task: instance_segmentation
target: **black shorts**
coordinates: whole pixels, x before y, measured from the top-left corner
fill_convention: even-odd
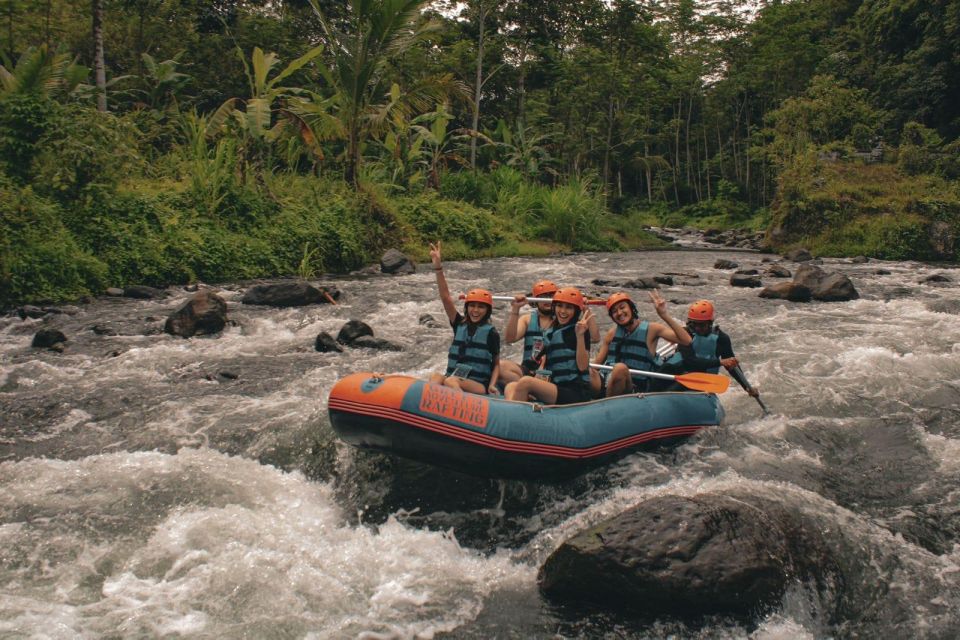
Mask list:
[[[561,405],[587,402],[593,399],[591,389],[589,383],[576,382],[562,385],[557,384],[557,395],[556,404]]]

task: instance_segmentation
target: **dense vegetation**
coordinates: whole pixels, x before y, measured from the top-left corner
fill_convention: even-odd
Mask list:
[[[957,260],[960,227],[960,0],[708,0],[468,0],[464,2],[289,0],[90,0],[7,0],[0,12],[0,305],[71,297],[129,283],[160,284],[347,270],[371,261],[386,246],[400,246],[421,257],[426,239],[445,238],[452,257],[635,247],[658,242],[641,231],[644,224],[769,228],[774,247],[805,243],[822,253]]]

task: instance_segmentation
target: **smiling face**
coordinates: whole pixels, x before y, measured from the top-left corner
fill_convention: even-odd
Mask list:
[[[480,302],[467,302],[465,306],[466,318],[472,323],[476,324],[482,321],[486,315],[489,307],[485,304]]]
[[[558,302],[554,304],[554,313],[557,320],[561,325],[565,325],[573,320],[579,308],[569,303]]]
[[[538,311],[540,315],[552,316],[553,312],[553,307],[552,302],[546,302],[544,303],[537,303],[536,306]],[[552,297],[552,293],[550,295],[544,297]]]
[[[630,302],[626,300],[622,300],[613,306],[613,307],[610,311],[610,318],[617,324],[623,326],[629,325],[634,319],[631,307]]]
[[[696,334],[703,336],[709,335],[712,330],[712,321],[705,321],[689,320],[688,318],[687,326],[690,331]]]

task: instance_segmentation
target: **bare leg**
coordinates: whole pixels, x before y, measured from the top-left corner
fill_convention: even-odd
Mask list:
[[[557,396],[557,389],[556,385],[548,381],[535,378],[529,376],[525,376],[518,381],[508,384],[505,391],[505,397],[509,400],[515,400],[526,401],[528,397],[532,395],[535,398],[547,404],[552,404],[556,402]]]
[[[446,386],[458,389],[466,392],[483,395],[487,395],[487,389],[481,384],[473,380],[451,377],[445,381]]]
[[[621,362],[614,365],[614,366],[607,379],[607,387],[606,396],[609,397],[626,394],[632,391],[632,380],[627,366]]]
[[[500,359],[500,367],[499,380],[505,383],[513,382],[519,380],[523,375],[523,371],[519,364],[504,359]]]
[[[594,398],[600,398],[603,392],[603,386],[601,377],[599,373],[596,369],[591,368],[589,372],[591,391]]]

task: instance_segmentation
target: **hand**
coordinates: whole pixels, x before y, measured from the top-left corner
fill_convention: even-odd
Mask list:
[[[494,384],[490,384],[488,388],[488,394],[491,395],[499,395],[499,391],[498,387]]]
[[[511,302],[511,310],[518,313],[527,303],[527,296],[523,294],[517,294]]]
[[[662,296],[659,289],[653,289],[649,291],[649,297],[655,308],[658,315],[663,316],[666,312],[666,300]]]
[[[720,364],[725,368],[729,370],[737,366],[738,366],[738,361],[736,357],[731,357],[725,358],[720,359]]]
[[[439,240],[435,243],[430,243],[430,256],[432,264],[434,269],[438,270],[442,268],[441,249],[441,241]]]
[[[592,311],[588,308],[583,311],[580,318],[575,327],[575,331],[578,336],[586,334],[589,329],[589,323],[593,316]]]

